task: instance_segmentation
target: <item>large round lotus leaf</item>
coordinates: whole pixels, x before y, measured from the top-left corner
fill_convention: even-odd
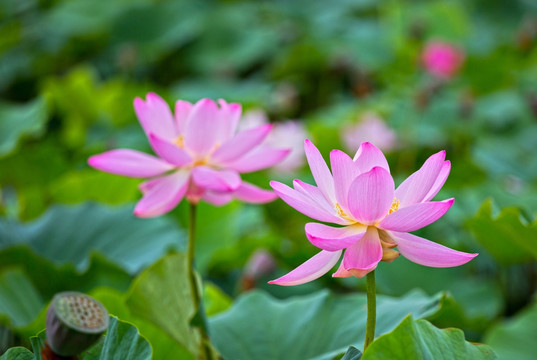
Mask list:
[[[93,252],[101,253],[108,259],[117,264],[132,275],[158,259],[170,249],[176,249],[183,248],[185,239],[184,232],[166,218],[142,219],[133,216],[131,207],[113,207],[105,206],[94,203],[85,203],[77,206],[53,206],[37,220],[29,223],[19,223],[6,220],[0,220],[0,249],[19,244],[28,244],[34,251],[57,264],[73,263],[80,272],[88,268],[89,262],[89,255]]]
[[[537,329],[537,303],[516,315],[515,317],[491,327],[484,338],[486,343],[491,345],[498,354],[501,359],[531,360],[536,358],[537,351],[537,343],[536,339]]]
[[[345,352],[350,344],[362,349],[365,334],[366,314],[366,294],[337,296],[327,291],[322,291],[306,296],[295,297],[285,300],[277,300],[262,292],[254,291],[239,298],[229,310],[210,319],[211,336],[216,347],[225,359],[246,359],[327,360]],[[416,291],[398,299],[379,295],[377,301],[377,336],[393,329],[407,314],[411,313],[418,318],[430,315],[438,310],[439,298],[428,296]]]
[[[461,330],[452,328],[442,330],[435,327],[425,320],[419,320],[415,321],[409,316],[402,321],[392,332],[376,339],[364,353],[361,360],[405,360],[409,359],[418,360],[426,360],[430,359],[439,360],[461,360],[465,359],[480,360],[490,360],[498,358],[489,346],[479,344],[475,345],[465,341],[464,334]]]

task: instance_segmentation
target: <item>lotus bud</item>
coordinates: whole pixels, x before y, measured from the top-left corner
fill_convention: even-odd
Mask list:
[[[109,323],[109,316],[105,307],[96,300],[82,293],[76,292],[62,292],[55,295],[47,311],[46,328],[46,336],[50,347],[57,355],[66,356],[73,356],[79,354],[87,349],[97,341],[108,327]]]

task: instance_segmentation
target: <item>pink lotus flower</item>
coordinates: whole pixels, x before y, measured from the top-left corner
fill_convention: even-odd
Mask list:
[[[344,128],[341,134],[344,144],[347,149],[355,149],[359,147],[361,143],[368,141],[372,143],[383,151],[391,151],[396,147],[397,141],[397,136],[394,130],[387,126],[383,119],[376,114],[368,112],[361,116],[358,123]]]
[[[447,79],[452,78],[461,66],[464,60],[464,52],[455,47],[451,44],[437,41],[434,41],[427,44],[422,54],[422,61],[427,71],[434,76],[441,79]]]
[[[309,282],[327,273],[338,261],[343,253],[343,259],[334,277],[364,276],[376,268],[380,261],[392,261],[401,254],[413,262],[430,267],[449,267],[462,265],[478,255],[456,251],[409,233],[432,223],[445,214],[455,200],[430,201],[444,184],[450,171],[450,162],[445,160],[445,151],[432,155],[419,170],[410,176],[396,190],[386,159],[380,150],[370,143],[362,143],[353,160],[342,151],[333,150],[330,155],[332,174],[318,150],[310,141],[305,140],[305,150],[307,159],[317,186],[310,185],[299,180],[293,182],[294,189],[273,180],[271,185],[281,199],[300,212],[316,220],[341,225],[334,227],[314,222],[306,224],[305,231],[310,243],[323,250],[286,275],[269,283],[289,286]]]
[[[146,101],[139,98],[134,100],[134,107],[139,120],[157,157],[133,150],[127,149],[112,150],[89,158],[88,163],[94,168],[111,173],[136,178],[149,178],[139,187],[144,196],[135,206],[134,214],[141,217],[152,217],[161,215],[170,211],[186,196],[189,202],[196,203],[202,199],[215,205],[222,205],[236,198],[245,202],[262,203],[274,200],[277,196],[271,191],[262,189],[241,180],[240,173],[252,172],[272,166],[282,160],[288,153],[289,149],[279,149],[260,145],[271,130],[272,125],[267,124],[237,133],[236,129],[241,115],[241,105],[233,103],[229,104],[220,99],[218,105],[210,99],[203,99],[194,104],[180,100],[176,102],[174,116],[165,101],[154,93],[148,93]]]
[[[289,155],[283,160],[275,165],[272,170],[277,173],[290,173],[303,166],[304,162],[304,154],[302,150],[303,145],[303,141],[307,136],[306,130],[300,121],[288,120],[287,121],[275,123],[273,129],[265,140],[265,144],[272,147],[279,146],[291,149]],[[251,110],[246,112],[241,120],[241,124],[240,129],[246,129],[270,123],[267,116],[263,110]]]

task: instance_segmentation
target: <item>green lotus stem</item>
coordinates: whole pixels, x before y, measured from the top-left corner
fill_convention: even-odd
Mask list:
[[[367,316],[366,331],[364,347],[364,351],[373,341],[375,336],[376,314],[376,297],[375,278],[375,274],[373,270],[366,275],[366,282],[367,304]]]
[[[198,286],[198,282],[196,278],[194,262],[195,254],[195,242],[196,220],[196,204],[189,203],[189,215],[188,238],[188,248],[187,252],[188,260],[187,266],[190,285],[194,303],[194,307],[196,310],[196,316],[201,317],[202,321],[205,322],[205,314],[201,314],[204,310],[201,301],[200,295],[201,291]],[[213,360],[214,358],[213,353],[209,347],[210,341],[206,329],[206,325],[198,327],[201,333],[200,354],[204,360]]]
[[[187,266],[192,295],[193,296],[195,308],[198,309],[200,303],[200,299],[198,285],[195,276],[194,260],[195,256],[195,242],[196,220],[196,205],[191,203],[189,205],[189,215],[188,238],[188,262]]]

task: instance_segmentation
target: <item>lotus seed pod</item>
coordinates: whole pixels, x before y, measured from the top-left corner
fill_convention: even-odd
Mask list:
[[[105,307],[94,299],[82,293],[76,292],[62,292],[55,295],[47,311],[46,328],[46,336],[50,347],[57,355],[66,356],[73,356],[79,354],[87,349],[97,341],[108,327],[109,323],[109,316]]]

